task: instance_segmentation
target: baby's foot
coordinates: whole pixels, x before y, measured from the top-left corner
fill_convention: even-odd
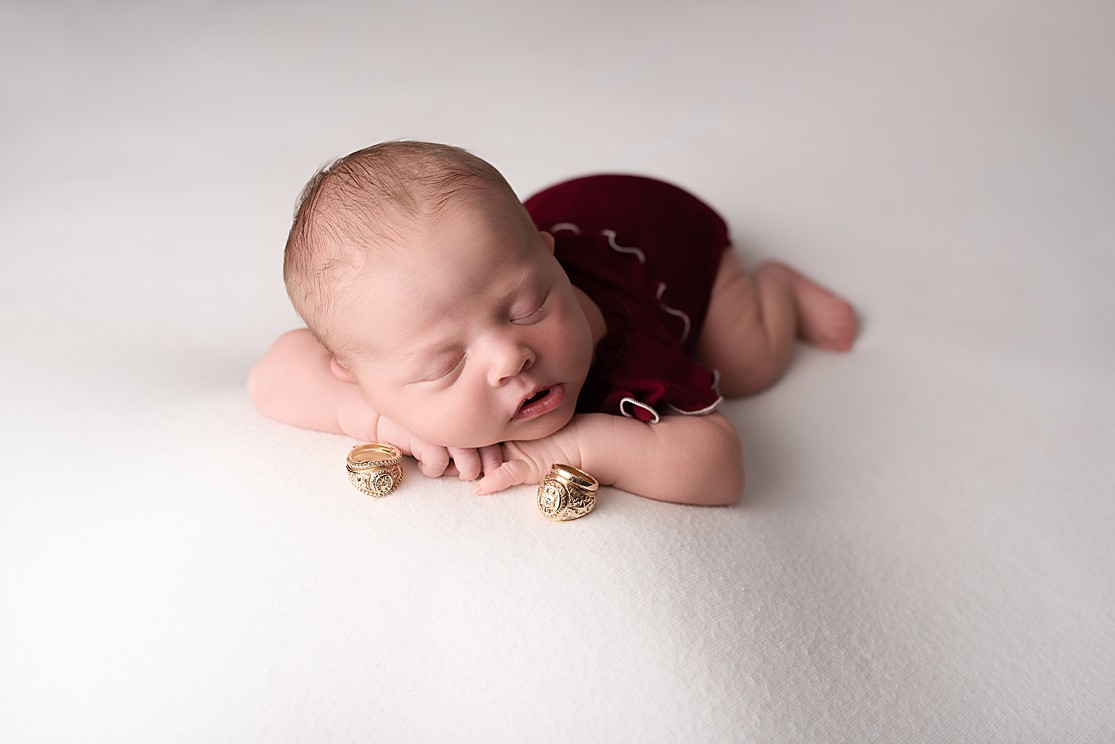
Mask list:
[[[788,273],[789,282],[799,314],[798,325],[798,334],[803,341],[823,349],[834,351],[847,351],[852,348],[858,329],[856,314],[851,304],[826,288],[816,283],[789,267],[784,267]]]

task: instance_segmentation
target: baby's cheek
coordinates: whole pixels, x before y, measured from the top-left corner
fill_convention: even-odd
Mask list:
[[[423,431],[419,435],[431,442],[444,446],[467,448],[484,446],[499,442],[499,434],[488,430],[491,428],[491,416],[483,416],[484,412],[465,403],[444,401],[428,401],[410,410],[422,412],[414,417],[416,429],[411,429],[417,433],[417,426]]]

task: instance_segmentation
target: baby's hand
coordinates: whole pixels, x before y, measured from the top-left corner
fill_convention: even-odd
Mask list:
[[[478,448],[449,448],[433,445],[415,437],[411,439],[411,454],[418,462],[420,471],[425,475],[432,478],[456,475],[461,481],[474,481],[483,474],[493,473],[500,468],[502,461],[500,446],[494,445]]]
[[[435,478],[445,475],[455,475],[461,480],[470,481],[475,480],[483,474],[492,473],[499,469],[502,461],[499,444],[478,448],[449,448],[432,444],[418,437],[401,425],[383,416],[378,424],[377,433],[381,439],[396,446],[405,454],[413,456],[418,462],[420,471],[428,477]]]
[[[485,470],[485,475],[473,488],[475,495],[487,495],[519,484],[540,482],[554,462],[579,467],[583,466],[576,433],[578,429],[575,418],[573,423],[552,435],[538,440],[509,442],[502,445],[502,465],[493,471]]]

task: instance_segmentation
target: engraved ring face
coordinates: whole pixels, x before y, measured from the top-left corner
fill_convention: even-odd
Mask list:
[[[538,507],[544,515],[552,519],[557,517],[562,510],[567,499],[567,492],[564,486],[557,482],[550,480],[545,480],[542,484],[539,490],[538,499]]]
[[[399,478],[396,477],[396,473],[391,471],[384,471],[369,476],[369,488],[377,493],[385,495],[390,493],[397,487]]]
[[[595,478],[581,470],[566,465],[554,464],[546,476],[539,485],[537,502],[539,510],[548,518],[555,521],[568,521],[587,515],[595,506],[598,483]]]
[[[397,465],[392,467],[379,470],[364,470],[360,471],[348,470],[350,483],[356,488],[367,495],[378,497],[387,496],[397,488],[402,479],[402,469]]]

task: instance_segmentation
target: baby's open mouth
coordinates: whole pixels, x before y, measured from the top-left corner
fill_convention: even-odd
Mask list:
[[[550,389],[546,388],[532,396],[525,401],[524,405],[528,405],[531,403],[541,399],[549,393]]]
[[[542,389],[533,394],[524,401],[513,418],[515,420],[532,418],[553,410],[561,404],[564,396],[564,386],[559,384],[552,387]]]

